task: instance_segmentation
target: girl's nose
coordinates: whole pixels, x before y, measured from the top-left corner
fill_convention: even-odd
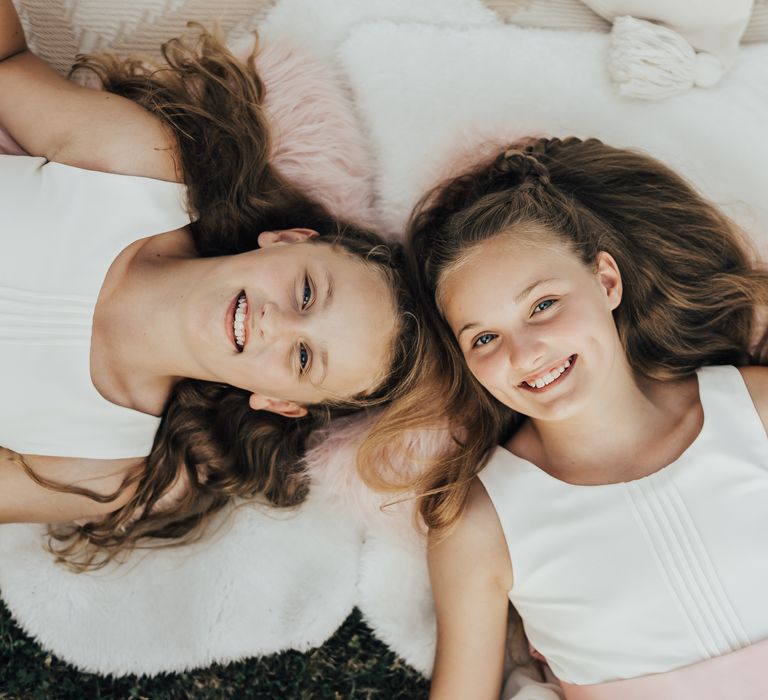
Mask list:
[[[535,371],[540,368],[541,364],[544,360],[545,356],[543,344],[539,338],[518,334],[508,339],[507,344],[508,352],[507,354],[509,365],[516,373],[526,374]]]
[[[275,304],[271,302],[267,302],[262,307],[260,311],[259,328],[265,340],[273,342],[295,334],[296,328],[296,315],[289,311],[282,310]]]

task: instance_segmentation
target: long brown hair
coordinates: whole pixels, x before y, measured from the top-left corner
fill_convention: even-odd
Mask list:
[[[187,543],[202,534],[201,524],[235,498],[252,498],[260,494],[271,505],[290,508],[307,496],[308,483],[302,464],[309,436],[336,416],[383,403],[413,384],[423,348],[411,290],[403,272],[405,264],[401,246],[385,244],[378,235],[338,221],[324,208],[286,181],[270,164],[269,126],[261,105],[265,89],[254,67],[255,50],[244,66],[212,35],[198,25],[193,36],[169,41],[162,48],[165,65],[155,66],[139,59],[121,59],[108,55],[81,56],[73,70],[87,69],[96,73],[107,90],[139,102],[169,125],[178,142],[179,165],[196,219],[189,227],[200,256],[236,254],[256,248],[258,232],[308,226],[320,234],[315,245],[333,245],[383,276],[391,292],[391,306],[397,319],[388,365],[377,387],[362,395],[310,407],[304,418],[289,418],[248,407],[248,393],[229,386],[188,379],[179,382],[171,392],[146,466],[129,475],[118,492],[104,496],[42,479],[25,466],[30,477],[44,486],[109,502],[130,485],[135,491],[126,505],[101,519],[82,525],[57,526],[51,529],[51,545],[60,560],[77,570],[97,568],[133,547]]]
[[[768,302],[768,276],[735,226],[672,170],[646,155],[605,145],[598,140],[536,139],[519,143],[426,194],[413,213],[409,229],[408,254],[430,322],[441,339],[440,361],[450,378],[431,377],[438,382],[449,422],[463,437],[417,480],[416,491],[423,496],[419,507],[427,525],[436,530],[448,528],[462,511],[472,478],[483,465],[491,447],[509,436],[522,419],[490,396],[467,371],[454,337],[439,310],[440,285],[446,273],[475,246],[499,234],[529,236],[536,227],[551,231],[591,269],[600,250],[609,252],[617,261],[623,280],[623,300],[613,314],[629,363],[636,372],[662,381],[685,376],[706,365],[755,363],[765,342],[755,343],[756,318]]]

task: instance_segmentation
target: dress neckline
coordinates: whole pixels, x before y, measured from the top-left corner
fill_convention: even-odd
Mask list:
[[[698,394],[698,401],[702,410],[702,425],[694,438],[678,457],[651,473],[631,480],[597,484],[578,484],[565,481],[554,476],[531,461],[517,455],[500,444],[496,449],[496,454],[502,453],[505,459],[518,462],[528,470],[534,470],[548,480],[561,487],[579,489],[606,489],[639,484],[659,477],[663,474],[668,474],[682,463],[690,460],[691,453],[698,449],[698,445],[708,428],[708,424],[706,403],[703,399],[702,382],[702,374],[706,368],[701,368],[696,371],[696,375]]]

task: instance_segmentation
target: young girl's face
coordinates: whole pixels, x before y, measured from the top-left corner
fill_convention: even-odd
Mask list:
[[[595,269],[589,269],[551,233],[531,230],[525,235],[500,234],[479,244],[443,275],[438,291],[438,302],[457,339],[470,371],[491,394],[511,409],[535,419],[560,420],[574,415],[586,401],[609,382],[616,368],[624,365],[624,354],[612,314],[621,300],[621,278],[615,262],[607,253],[599,253]]]
[[[202,377],[252,391],[252,405],[256,408],[287,407],[304,405],[348,397],[371,390],[383,378],[390,356],[397,320],[391,291],[384,274],[338,247],[286,232],[263,233],[258,239],[262,248],[238,255],[224,256],[211,261],[184,305],[182,316]]]

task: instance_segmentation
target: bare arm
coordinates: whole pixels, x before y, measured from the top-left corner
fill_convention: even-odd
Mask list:
[[[175,181],[182,181],[176,165],[176,142],[169,129],[156,117],[139,105],[123,97],[79,86],[66,79],[28,51],[12,0],[0,0],[0,123],[28,153],[76,167]]]
[[[429,570],[437,612],[438,633],[437,650],[430,695],[431,700],[497,700],[501,689],[506,635],[508,599],[507,592],[511,586],[511,566],[502,529],[488,496],[480,483],[476,482],[471,492],[469,504],[456,527],[445,540],[429,543]]]
[[[745,367],[740,369],[745,382],[758,414],[768,435],[768,367],[755,366]]]
[[[39,485],[27,474],[18,460],[18,455],[4,448],[0,448],[0,523],[23,522],[37,522],[52,523],[94,518],[115,511],[129,500],[135,490],[131,487],[126,488],[114,501],[100,503],[84,496],[54,491]],[[34,456],[24,455],[22,460],[39,476],[54,481],[79,486],[106,495],[118,489],[128,471],[139,466],[144,461],[135,459],[117,460],[100,460]]]

